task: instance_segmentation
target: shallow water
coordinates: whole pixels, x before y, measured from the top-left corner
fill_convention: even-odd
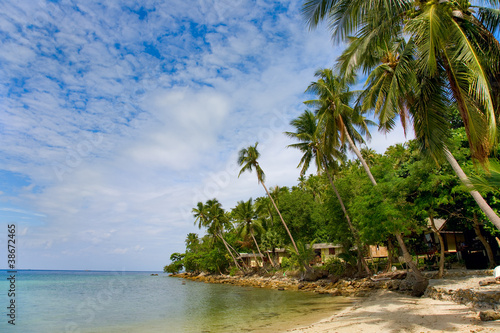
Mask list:
[[[151,272],[95,272],[73,271],[19,271],[16,275],[16,326],[8,325],[7,308],[9,304],[7,272],[0,271],[0,304],[1,312],[0,332],[8,331],[28,333],[79,332],[86,333],[97,332],[274,332],[301,325],[308,324],[332,314],[350,303],[345,298],[291,291],[282,291],[195,282],[169,277],[159,272],[159,276],[150,276]]]

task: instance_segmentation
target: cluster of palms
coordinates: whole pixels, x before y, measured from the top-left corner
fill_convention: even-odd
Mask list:
[[[325,174],[340,204],[358,251],[359,263],[369,272],[363,258],[361,241],[355,226],[335,186],[335,179],[339,161],[344,161],[346,147],[356,154],[374,187],[377,183],[356,144],[364,143],[363,137],[369,137],[367,113],[374,112],[380,130],[388,134],[395,127],[398,116],[406,132],[411,124],[421,151],[439,163],[444,160],[448,161],[457,175],[467,187],[482,211],[495,226],[500,230],[500,218],[473,187],[450,151],[451,115],[457,110],[467,136],[471,157],[488,170],[488,157],[497,144],[497,119],[500,102],[500,45],[494,34],[498,32],[500,20],[500,1],[488,0],[489,6],[473,6],[468,1],[348,0],[305,0],[303,14],[312,29],[326,19],[331,30],[333,39],[348,44],[333,69],[321,69],[316,74],[317,80],[309,85],[307,92],[314,94],[316,98],[304,103],[314,111],[307,110],[291,123],[297,131],[285,133],[299,142],[290,146],[304,152],[299,164],[302,177],[314,160],[318,174]],[[257,143],[240,151],[238,161],[242,168],[240,172],[255,170],[259,181],[263,186],[286,231],[295,252],[299,253],[296,243],[276,204],[265,185],[265,175],[258,162]],[[229,218],[219,211],[219,217],[214,217],[219,203],[210,201],[204,206],[201,202],[195,212],[201,226],[207,226],[209,234],[223,241],[230,254],[232,250],[223,238],[223,229]],[[242,204],[238,219],[243,230],[252,237],[258,251],[262,255],[253,233],[258,226],[250,213],[250,201]],[[401,236],[405,230],[393,230],[406,262],[419,274]],[[363,91],[351,91],[350,87],[360,72],[367,76]],[[236,258],[232,254],[235,265],[239,267]]]
[[[216,199],[210,199],[206,203],[198,202],[197,207],[192,210],[195,220],[195,224],[198,224],[198,228],[206,227],[207,235],[214,241],[219,240],[223,244],[238,270],[244,270],[238,261],[240,254],[224,237],[226,232],[233,231],[239,239],[239,243],[245,247],[252,248],[254,244],[260,260],[254,252],[255,262],[259,262],[264,257],[256,237],[261,237],[264,241],[260,243],[266,243],[264,237],[267,230],[266,225],[266,203],[261,201],[255,203],[251,198],[246,201],[239,201],[236,206],[230,211],[226,212],[222,207],[221,203]],[[266,252],[270,263],[275,268],[275,264],[268,251]],[[248,244],[244,241],[249,238],[252,244]],[[236,223],[236,229],[233,228]]]
[[[427,152],[437,160],[446,158],[463,181],[468,181],[448,149],[450,133],[449,109],[455,108],[459,111],[468,139],[472,157],[486,166],[488,157],[497,140],[496,123],[500,99],[500,44],[493,34],[498,31],[500,19],[499,1],[489,1],[490,7],[473,6],[467,1],[379,1],[309,0],[304,3],[303,13],[312,28],[323,20],[328,20],[332,31],[332,37],[349,44],[338,60],[337,67],[344,81],[352,82],[355,73],[359,71],[369,74],[364,91],[357,102],[363,110],[373,110],[378,117],[380,129],[388,132],[395,126],[395,118],[399,116],[403,124],[411,120],[422,150]],[[500,229],[500,219],[475,190],[471,192],[483,211],[496,226]]]
[[[379,129],[387,133],[393,129],[398,116],[406,130],[410,121],[422,151],[433,157],[438,162],[446,158],[482,210],[493,224],[500,229],[500,219],[478,192],[472,188],[466,176],[449,150],[450,120],[451,110],[457,109],[466,132],[472,157],[487,169],[487,159],[497,141],[496,120],[498,114],[500,94],[500,44],[493,34],[498,31],[500,19],[499,1],[489,1],[490,7],[472,6],[468,1],[342,0],[307,0],[304,4],[303,13],[310,26],[315,27],[323,20],[328,21],[334,39],[348,44],[336,64],[336,73],[326,68],[317,72],[318,81],[311,84],[307,90],[317,95],[317,99],[305,103],[315,107],[314,114],[307,111],[292,123],[297,129],[297,133],[286,133],[301,142],[292,146],[305,152],[301,162],[304,173],[313,158],[319,171],[327,173],[333,187],[334,161],[346,140],[363,165],[373,185],[377,184],[355,143],[362,140],[355,127],[366,133],[366,121],[362,114],[372,110],[378,118]],[[358,72],[367,74],[365,89],[356,93],[349,91],[349,84],[354,83]],[[402,230],[396,230],[395,235],[407,262],[417,273],[401,235]],[[345,209],[343,209],[352,232],[356,234]]]

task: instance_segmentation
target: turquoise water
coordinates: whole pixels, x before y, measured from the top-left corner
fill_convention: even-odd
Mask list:
[[[65,332],[153,332],[276,332],[302,324],[307,324],[329,315],[349,302],[343,298],[309,293],[252,288],[194,282],[169,277],[161,273],[157,276],[150,276],[151,272],[96,272],[74,271],[18,271],[16,275],[16,326],[8,325],[9,287],[8,275],[6,271],[0,271],[0,305],[1,311],[0,332],[46,333]]]

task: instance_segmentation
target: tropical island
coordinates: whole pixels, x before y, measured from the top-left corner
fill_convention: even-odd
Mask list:
[[[193,220],[206,235],[187,234],[185,253],[174,253],[164,271],[175,274],[184,270],[180,276],[210,282],[254,285],[258,287],[284,288],[350,295],[381,289],[398,290],[413,296],[443,297],[447,292],[450,300],[471,305],[478,310],[489,306],[488,318],[483,310],[482,320],[498,319],[498,297],[487,300],[471,289],[482,285],[495,295],[500,295],[492,270],[499,262],[500,245],[498,135],[497,124],[500,108],[500,45],[497,38],[500,16],[498,0],[483,8],[464,1],[331,1],[309,0],[303,4],[303,14],[311,29],[327,20],[334,40],[348,45],[332,69],[317,70],[315,81],[303,84],[311,99],[304,101],[304,112],[290,123],[295,130],[283,133],[297,141],[288,148],[300,150],[303,155],[297,163],[301,173],[296,186],[268,188],[264,171],[259,164],[258,142],[239,151],[240,173],[253,172],[266,193],[260,198],[242,198],[235,207],[226,210],[216,198],[199,203],[193,209]],[[415,139],[388,148],[382,155],[367,147],[370,127],[374,118],[379,130],[389,135],[399,120],[406,131],[414,131]],[[470,276],[467,283],[455,289],[435,281],[457,278],[455,274]],[[377,307],[377,302],[369,303],[364,308]],[[387,294],[376,294],[382,300]]]

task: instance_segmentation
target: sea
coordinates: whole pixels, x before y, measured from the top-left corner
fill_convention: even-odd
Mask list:
[[[276,290],[197,282],[171,277],[161,272],[91,271],[59,271],[25,270],[11,274],[4,270],[0,274],[0,332],[44,333],[137,332],[170,332],[174,333],[191,332],[282,332],[292,328],[308,325],[321,319],[326,318],[350,304],[350,299],[305,292]]]

